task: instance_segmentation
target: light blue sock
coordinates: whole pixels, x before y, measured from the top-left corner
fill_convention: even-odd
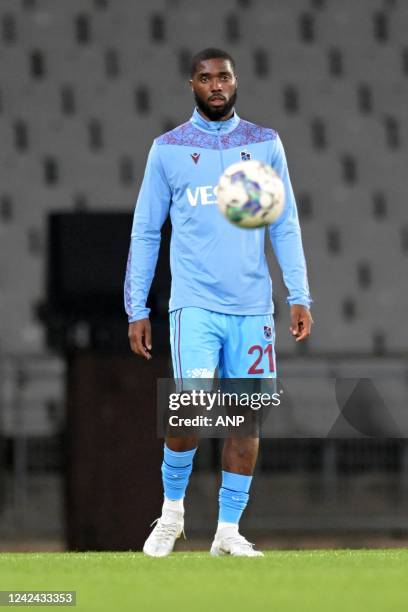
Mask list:
[[[252,480],[252,476],[248,476],[224,471],[222,471],[222,482],[219,494],[219,522],[226,523],[233,523],[238,524],[242,514],[247,504],[249,497],[248,493]]]
[[[190,450],[181,452],[173,451],[164,444],[164,456],[162,466],[162,475],[165,498],[172,500],[178,500],[183,498],[187,487],[190,475],[192,470],[193,460],[197,448]]]

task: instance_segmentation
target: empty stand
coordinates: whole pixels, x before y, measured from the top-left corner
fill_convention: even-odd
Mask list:
[[[408,248],[408,225],[404,195],[407,134],[405,107],[408,85],[408,49],[405,38],[408,10],[405,2],[310,0],[296,0],[289,5],[276,0],[229,0],[204,7],[186,0],[153,0],[139,3],[90,0],[56,4],[50,0],[5,0],[0,10],[0,132],[4,173],[0,190],[0,241],[12,255],[1,262],[0,296],[2,351],[19,351],[24,344],[20,331],[22,323],[35,327],[33,305],[42,293],[43,235],[47,211],[59,209],[132,209],[151,142],[158,134],[188,119],[193,105],[187,82],[190,59],[195,50],[212,44],[227,48],[236,58],[239,81],[239,115],[278,130],[284,143],[300,213],[317,323],[308,353],[406,351],[406,339],[391,323],[408,308],[407,295],[397,280],[406,268]],[[297,349],[286,332],[285,290],[275,267],[275,301],[278,305],[278,338],[284,353],[296,355]],[[32,274],[31,263],[34,258],[37,273]],[[39,332],[37,348],[44,350]]]

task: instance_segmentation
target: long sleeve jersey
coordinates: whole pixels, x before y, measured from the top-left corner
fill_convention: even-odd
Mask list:
[[[193,306],[227,314],[252,315],[273,313],[272,285],[265,255],[265,229],[244,229],[233,225],[222,216],[217,206],[216,185],[225,168],[242,159],[256,159],[270,164],[282,178],[285,189],[285,203],[283,213],[269,229],[272,246],[280,266],[288,293],[287,303],[309,306],[311,302],[297,210],[282,143],[276,131],[241,119],[236,113],[227,121],[206,121],[196,109],[189,121],[155,139],[151,148],[135,209],[125,281],[125,305],[129,323],[149,316],[146,303],[157,261],[162,227],[169,213],[172,225],[170,260],[172,280],[169,311]]]

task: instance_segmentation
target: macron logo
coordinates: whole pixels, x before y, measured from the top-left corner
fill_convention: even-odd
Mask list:
[[[197,204],[202,205],[206,205],[217,204],[216,191],[216,187],[209,185],[205,186],[201,186],[197,187],[193,190],[189,188],[186,190],[188,201],[191,206],[197,206]]]

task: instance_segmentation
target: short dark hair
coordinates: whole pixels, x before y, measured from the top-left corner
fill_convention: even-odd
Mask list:
[[[200,51],[194,55],[191,61],[190,74],[192,78],[197,71],[198,66],[201,62],[206,60],[218,58],[226,60],[230,62],[233,70],[235,73],[235,62],[231,55],[225,51],[218,48],[210,47],[204,49]]]

